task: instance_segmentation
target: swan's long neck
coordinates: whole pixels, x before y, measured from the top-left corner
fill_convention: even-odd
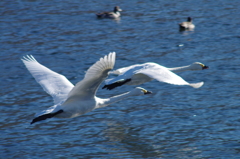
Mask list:
[[[128,96],[132,96],[134,95],[130,92],[127,92],[125,93],[111,97],[106,99],[102,99],[98,98],[97,101],[98,99],[98,104],[97,108],[105,107],[111,104],[119,101],[124,99],[125,98],[130,97]]]
[[[173,72],[176,73],[187,71],[191,70],[189,69],[190,65],[187,66],[177,67],[171,68],[169,68],[167,69]]]

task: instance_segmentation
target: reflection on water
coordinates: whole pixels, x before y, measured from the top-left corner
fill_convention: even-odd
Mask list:
[[[118,23],[117,24],[121,23],[121,18],[119,16],[118,18],[110,19],[102,19],[96,18],[97,20],[104,21],[110,21]]]
[[[1,27],[0,63],[1,67],[0,75],[2,80],[0,95],[0,108],[1,116],[0,120],[1,140],[0,151],[3,158],[27,158],[31,159],[44,158],[161,158],[238,158],[240,145],[239,130],[240,113],[239,104],[239,62],[239,24],[237,12],[240,5],[238,0],[228,1],[221,0],[212,2],[196,1],[122,1],[114,2],[106,0],[102,1],[57,1],[53,0],[44,2],[40,1],[9,1],[0,1]],[[66,76],[74,84],[84,77],[85,72],[97,59],[112,51],[118,52],[115,68],[127,66],[138,63],[155,62],[168,67],[182,66],[198,61],[210,66],[209,70],[183,72],[178,74],[190,82],[202,81],[206,83],[199,89],[182,86],[174,86],[153,81],[140,86],[153,92],[153,96],[132,97],[107,107],[93,111],[77,118],[69,119],[53,119],[34,125],[29,124],[36,113],[47,108],[52,105],[52,100],[34,80],[19,59],[26,54],[32,54],[42,63],[53,70]],[[108,19],[97,19],[95,15],[98,11],[108,8],[110,9],[119,4],[123,10],[121,19],[114,20]],[[182,21],[182,17],[194,16],[195,29],[191,31],[179,31],[178,23]],[[96,93],[100,97],[108,97],[131,90],[134,86],[124,86],[111,91],[101,89]]]
[[[126,126],[123,124],[118,123],[118,124],[112,122],[107,124],[108,126],[108,128],[107,129],[103,131],[103,135],[108,138],[108,141],[110,145],[112,145],[113,146],[109,149],[116,151],[120,151],[118,150],[120,149],[116,148],[116,142],[120,144],[121,145],[121,149],[124,149],[124,152],[119,152],[122,154],[118,157],[122,157],[124,156],[126,157],[130,155],[134,156],[145,157],[143,158],[150,157],[160,157],[158,152],[155,152],[155,149],[152,147],[155,145],[150,145],[152,144],[147,141],[144,141],[139,133],[141,133],[141,128],[137,129],[133,127]]]
[[[186,36],[186,33],[190,33],[185,31],[194,31],[194,29],[192,28],[182,29],[184,28],[179,28],[179,29],[180,32],[184,32]]]

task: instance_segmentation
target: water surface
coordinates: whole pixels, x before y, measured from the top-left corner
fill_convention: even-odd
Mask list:
[[[240,0],[227,1],[223,0],[215,1],[204,0],[196,1],[190,0],[184,1],[180,0],[165,1],[161,0],[143,1],[139,0],[129,1],[115,1],[105,0],[101,1],[87,0],[60,1],[52,0],[47,1],[35,0],[6,0],[0,2],[0,33],[1,37],[0,54],[0,74],[2,83],[0,87],[0,110],[1,114],[0,123],[1,139],[0,150],[2,158],[21,158],[25,159],[52,158],[105,158],[179,158],[184,159],[223,158],[240,158],[240,117],[239,100],[240,94],[239,87],[240,73],[239,53],[240,47],[240,21],[239,16]],[[168,67],[184,66],[198,61],[210,66],[210,70],[178,73],[186,80],[190,82],[205,82],[204,86],[199,89],[195,89],[185,86],[174,86],[153,81],[140,86],[155,93],[151,96],[132,97],[101,109],[96,110],[79,117],[71,119],[53,119],[31,126],[29,125],[35,113],[47,108],[53,104],[51,98],[32,77],[19,58],[30,53],[41,63],[51,69],[66,76],[74,84],[83,78],[86,70],[101,57],[112,51],[116,51],[117,55],[115,68],[127,66],[138,63],[155,62]],[[112,10],[115,5],[119,5],[123,10],[121,20],[97,19],[93,13]],[[102,97],[108,97],[131,90],[135,86],[124,86],[111,91],[99,90],[97,96]],[[196,26],[194,31],[179,32],[178,23],[186,20],[188,16],[192,17]]]

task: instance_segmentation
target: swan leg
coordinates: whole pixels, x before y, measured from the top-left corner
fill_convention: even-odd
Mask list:
[[[105,86],[101,88],[103,89],[106,88],[107,90],[111,90],[117,87],[124,85],[126,83],[131,81],[131,79],[128,79],[119,81],[116,82],[108,85],[103,85]]]
[[[45,114],[37,117],[32,120],[31,124],[35,123],[36,122],[44,120],[48,118],[51,118],[57,115],[58,114],[62,113],[63,111],[64,110],[60,110],[54,113]]]

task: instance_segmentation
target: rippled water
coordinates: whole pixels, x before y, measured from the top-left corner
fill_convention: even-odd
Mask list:
[[[1,139],[0,150],[1,158],[27,158],[31,159],[44,158],[138,158],[179,158],[183,159],[222,158],[240,158],[240,102],[239,80],[240,58],[239,54],[240,46],[240,19],[239,15],[240,5],[240,0],[225,1],[195,0],[175,0],[169,1],[159,0],[143,1],[139,0],[125,1],[64,0],[60,1],[54,0],[45,1],[37,0],[2,0],[0,4],[0,32],[1,36],[0,53],[1,76],[0,97],[0,123]],[[110,51],[117,51],[117,59],[115,68],[151,61],[170,67],[182,66],[198,61],[210,66],[209,70],[179,73],[183,78],[190,82],[205,82],[204,86],[199,89],[195,89],[185,86],[175,86],[152,81],[141,86],[155,93],[151,96],[132,97],[125,100],[72,119],[53,119],[30,126],[29,124],[35,113],[47,108],[52,105],[52,100],[35,81],[20,60],[23,55],[32,54],[39,62],[53,70],[66,76],[71,82],[75,83],[82,79],[86,70],[95,62]],[[119,21],[106,19],[98,20],[93,13],[111,10],[116,4],[123,8],[122,17]],[[179,32],[177,23],[185,21],[188,16],[192,17],[196,26],[194,31]],[[103,90],[98,90],[98,97],[108,97],[131,90],[132,86],[124,86],[111,91]]]

